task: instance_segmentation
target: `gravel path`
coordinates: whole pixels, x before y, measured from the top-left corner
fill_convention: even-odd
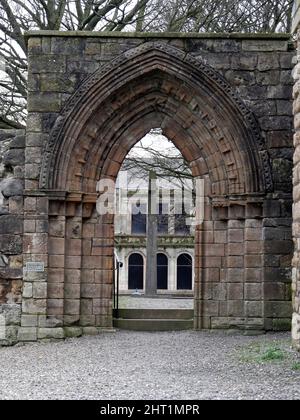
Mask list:
[[[5,348],[0,349],[0,399],[191,399],[300,399],[300,371],[292,369],[300,359],[289,347],[289,334],[280,334],[257,337],[246,337],[239,335],[229,335],[223,332],[213,333],[206,332],[146,333],[121,331],[117,333],[106,333],[96,337],[86,337],[54,343],[40,344],[29,344],[23,347]],[[282,349],[285,355],[283,361],[259,363],[256,359],[258,352],[275,345]]]

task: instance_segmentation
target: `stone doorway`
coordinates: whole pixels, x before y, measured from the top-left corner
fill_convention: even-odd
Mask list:
[[[237,94],[228,81],[201,56],[195,54],[196,44],[201,52],[203,43],[194,40],[167,42],[163,39],[122,38],[104,43],[102,38],[66,37],[59,34],[29,35],[29,49],[31,53],[30,77],[39,87],[32,86],[29,96],[29,114],[26,151],[24,213],[24,262],[44,261],[45,272],[24,272],[24,291],[35,287],[36,293],[32,295],[23,293],[22,324],[18,335],[21,341],[91,332],[112,326],[112,301],[114,226],[113,216],[98,216],[96,185],[101,178],[115,180],[123,160],[134,144],[153,128],[160,127],[164,135],[171,139],[191,166],[194,177],[205,179],[205,222],[195,232],[195,328],[235,328],[266,331],[289,322],[290,304],[287,296],[288,270],[279,264],[291,254],[290,225],[282,209],[290,202],[290,195],[280,195],[264,134],[253,112]],[[242,46],[250,57],[258,59],[259,54],[249,39],[232,39],[229,43],[211,40],[215,47]],[[254,40],[263,48],[273,48],[288,55],[286,39],[280,40]],[[111,49],[109,63],[100,60],[109,43]],[[74,76],[71,85],[62,93],[68,71]],[[242,52],[231,53],[242,62]],[[251,73],[251,66],[247,61],[245,73]],[[87,61],[87,50],[95,58]],[[278,266],[273,264],[272,257],[279,261]],[[92,73],[88,78],[84,66]],[[77,53],[77,64],[71,64]],[[277,282],[271,280],[275,273]]]

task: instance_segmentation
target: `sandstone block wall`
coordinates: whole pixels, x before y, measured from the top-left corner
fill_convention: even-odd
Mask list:
[[[298,63],[294,70],[294,77],[295,83],[293,92],[294,102],[294,112],[295,116],[294,125],[295,127],[294,142],[295,151],[294,156],[294,174],[293,178],[294,192],[293,227],[294,244],[295,248],[293,263],[293,318],[292,337],[295,346],[300,350],[300,263],[300,186],[300,68],[299,51],[300,45],[298,40]],[[298,12],[294,21],[295,32],[299,27],[300,16],[299,11],[299,3],[298,6]]]
[[[201,59],[219,72],[229,83],[238,95],[257,117],[263,136],[266,140],[272,164],[275,191],[287,194],[292,192],[292,131],[293,127],[292,108],[292,95],[293,81],[291,73],[296,54],[294,43],[286,36],[255,37],[249,39],[241,37],[226,39],[211,37],[185,37],[167,36],[160,38],[151,34],[139,37],[129,36],[104,36],[92,34],[84,34],[76,36],[59,35],[55,32],[46,36],[42,33],[28,39],[30,61],[29,110],[26,169],[27,190],[38,186],[39,170],[39,159],[46,144],[52,127],[67,101],[85,79],[123,53],[144,43],[158,40],[176,47]],[[291,202],[290,200],[289,216],[291,213]]]
[[[294,105],[293,109],[295,118],[294,123],[295,132],[294,137],[294,151],[293,196],[294,204],[293,211],[293,229],[294,247],[293,270],[293,282],[292,286],[293,296],[293,309],[292,332],[292,336],[294,345],[300,352],[300,264],[299,266],[300,258],[300,54],[299,56],[300,48],[299,38],[300,22],[300,0],[295,0],[294,4],[293,27],[293,32],[294,34],[298,33],[297,52],[297,59],[295,63],[296,64],[293,75],[294,77],[294,87],[293,91]]]
[[[74,91],[94,72],[122,54],[145,43],[158,41],[175,47],[207,63],[224,77],[238,96],[255,115],[268,151],[271,164],[274,189],[257,206],[239,207],[228,209],[221,216],[215,211],[209,214],[202,233],[196,243],[201,246],[204,256],[200,261],[196,259],[196,271],[202,273],[201,298],[198,303],[203,315],[197,317],[195,326],[207,328],[243,328],[245,324],[254,329],[290,329],[291,311],[291,270],[292,242],[291,229],[293,145],[292,140],[292,79],[291,72],[296,49],[287,36],[269,37],[234,37],[226,39],[202,36],[196,37],[150,36],[98,36],[92,33],[81,36],[58,36],[54,34],[29,37],[30,67],[31,82],[29,100],[29,117],[26,159],[26,190],[38,189],[40,160],[55,121]],[[94,257],[85,256],[86,246],[82,255],[75,255],[69,244],[57,236],[50,243],[51,260],[55,266],[48,268],[54,283],[51,287],[48,303],[49,312],[68,322],[77,319],[79,315],[79,301],[84,302],[84,313],[81,317],[84,323],[94,320],[92,301],[88,302],[87,295],[91,297],[96,287],[85,283],[83,292],[73,286],[72,298],[63,301],[63,289],[59,285],[63,270],[71,271],[69,255],[73,255],[74,270],[84,267],[84,283],[95,277],[91,271]],[[61,223],[69,223],[66,211],[55,211]],[[62,255],[68,256],[63,267],[60,262]],[[57,218],[49,221],[51,226],[59,222]],[[83,214],[81,209],[73,212],[75,216]],[[103,306],[108,304],[105,293]],[[91,137],[95,128],[91,127]]]
[[[293,80],[291,74],[296,52],[294,43],[286,35],[270,36],[202,35],[142,34],[44,33],[28,34],[29,62],[29,77],[28,120],[25,155],[25,173],[23,259],[22,266],[31,261],[45,262],[45,273],[23,273],[22,326],[19,331],[19,340],[27,341],[52,337],[61,338],[73,328],[75,332],[111,325],[112,255],[112,221],[106,222],[99,226],[91,198],[64,191],[58,192],[40,191],[40,177],[42,161],[53,129],[76,90],[95,72],[125,53],[144,44],[157,42],[172,46],[210,66],[224,78],[241,101],[254,115],[267,151],[263,158],[266,166],[271,166],[272,177],[267,194],[250,198],[240,197],[236,204],[212,206],[208,209],[203,230],[196,235],[196,244],[203,254],[196,259],[197,283],[196,328],[242,328],[272,330],[290,329],[291,309],[292,210],[293,127],[292,104]],[[3,206],[8,211],[2,224],[8,232],[0,236],[11,235],[7,243],[16,243],[16,254],[9,258],[15,262],[22,254],[17,246],[22,240],[22,231],[19,222],[22,212],[20,194],[23,176],[19,163],[24,149],[14,146],[5,152],[10,160],[14,177],[13,196],[6,196]],[[95,140],[96,127],[91,124],[86,143]],[[6,284],[2,299],[7,305],[11,291]],[[20,294],[14,291],[12,304],[20,303]],[[10,265],[4,268],[7,277],[11,269],[21,269]],[[172,81],[166,81],[166,89],[172,90]],[[86,162],[83,155],[78,163],[83,166]],[[226,131],[225,110],[222,128]],[[118,107],[118,98],[114,98],[113,106]],[[217,163],[212,175],[219,172]],[[130,90],[123,94],[130,97]],[[14,281],[22,280],[17,275]]]

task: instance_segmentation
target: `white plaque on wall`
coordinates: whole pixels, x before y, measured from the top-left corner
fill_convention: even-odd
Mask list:
[[[45,264],[42,262],[27,262],[26,264],[26,268],[25,268],[27,272],[44,272],[45,270]]]

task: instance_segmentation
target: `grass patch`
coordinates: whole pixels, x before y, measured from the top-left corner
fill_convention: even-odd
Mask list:
[[[253,343],[250,345],[243,349],[241,355],[240,360],[245,363],[272,363],[281,362],[287,359],[288,354],[284,349],[279,346],[262,344],[260,343]]]
[[[292,369],[295,371],[300,371],[300,362],[297,362],[293,364]]]
[[[261,360],[264,362],[282,361],[284,360],[286,356],[286,352],[281,349],[277,347],[271,347],[267,349],[266,350],[261,356]]]
[[[276,341],[253,342],[250,344],[240,348],[239,352],[239,356],[240,362],[249,364],[252,363],[263,365],[274,364],[278,364],[287,369],[295,372],[300,373],[300,364],[299,355],[291,349],[289,340],[280,340]]]

